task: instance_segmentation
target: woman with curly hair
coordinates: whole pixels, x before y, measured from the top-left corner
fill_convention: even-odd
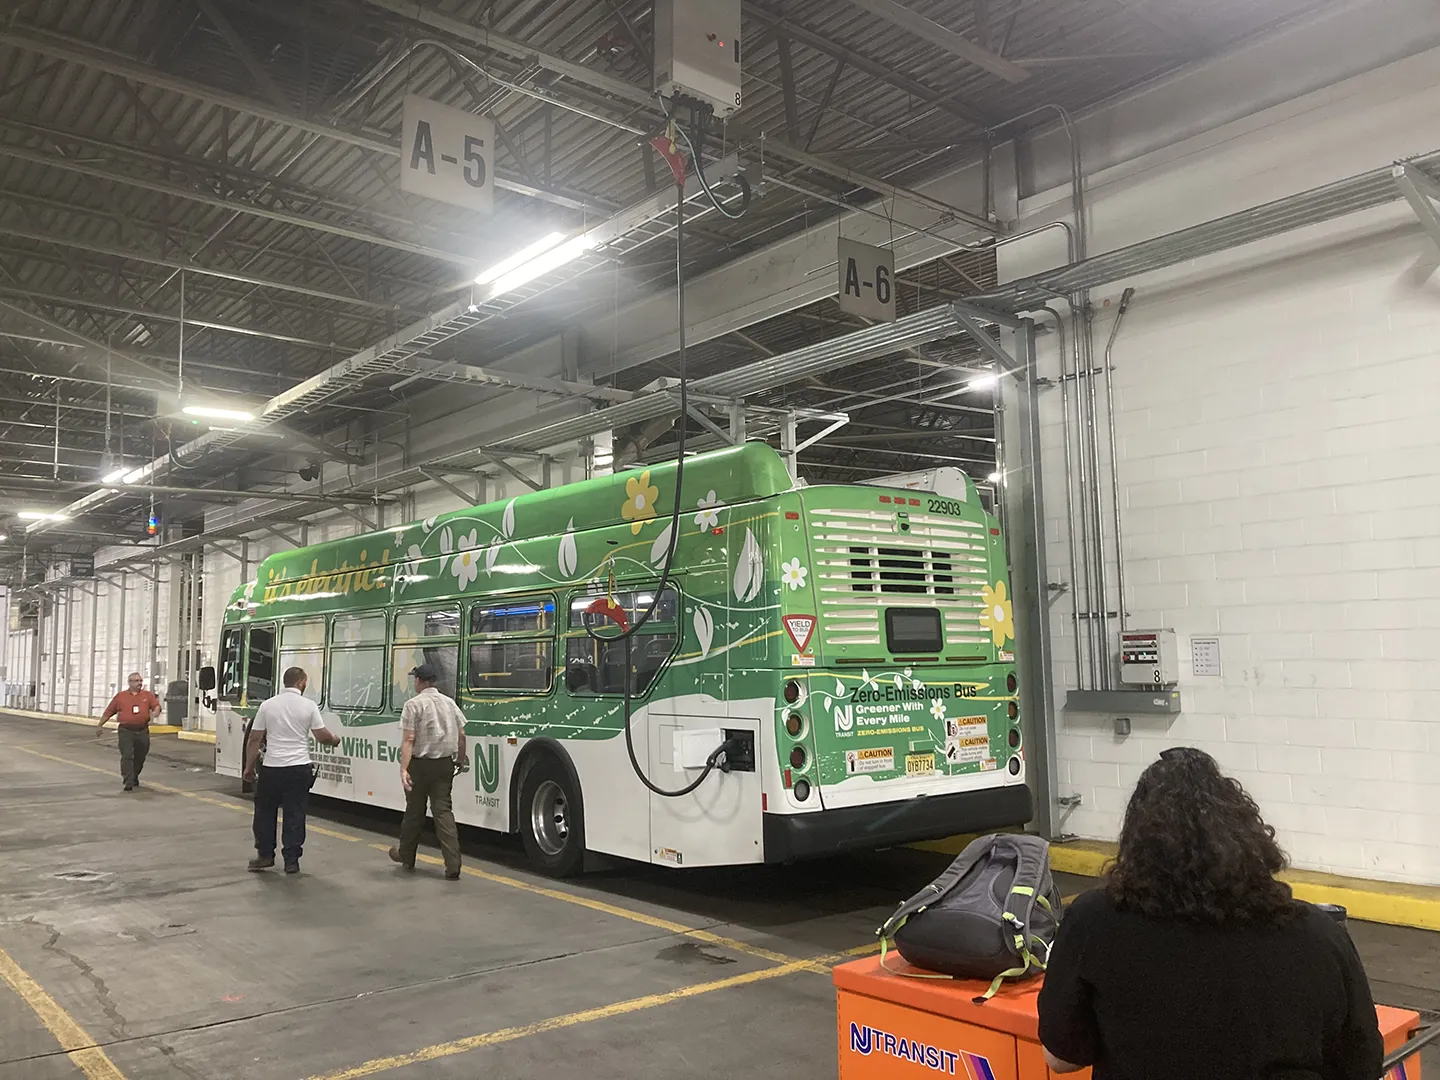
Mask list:
[[[1213,758],[1197,749],[1168,749],[1142,775],[1127,807],[1117,855],[1103,888],[1081,896],[1063,916],[1039,999],[1039,1034],[1052,1070],[1065,1073],[1093,1065],[1093,1080],[1378,1080],[1383,1052],[1368,982],[1353,944],[1342,926],[1326,913],[1292,898],[1290,888],[1275,877],[1286,861],[1256,805],[1238,782],[1223,775]]]

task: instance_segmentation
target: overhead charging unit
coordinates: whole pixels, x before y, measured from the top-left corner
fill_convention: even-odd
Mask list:
[[[655,90],[660,96],[680,103],[688,101],[710,108],[717,117],[725,117],[739,109],[742,102],[741,67],[741,0],[656,0],[654,7],[655,48],[654,57]]]

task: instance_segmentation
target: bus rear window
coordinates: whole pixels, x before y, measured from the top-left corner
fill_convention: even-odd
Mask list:
[[[887,647],[892,654],[911,654],[938,653],[943,647],[942,619],[939,610],[928,608],[892,608],[886,609],[885,616]]]

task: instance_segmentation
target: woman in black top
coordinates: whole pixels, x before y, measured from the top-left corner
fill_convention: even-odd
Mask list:
[[[1093,1080],[1378,1080],[1384,1053],[1368,982],[1353,944],[1343,927],[1322,911],[1293,899],[1289,887],[1275,878],[1285,859],[1251,797],[1204,752],[1181,747],[1167,751],[1142,774],[1126,811],[1117,856],[1103,888],[1081,896],[1064,914],[1039,998],[1039,1035],[1052,1069],[1063,1073],[1093,1065]]]

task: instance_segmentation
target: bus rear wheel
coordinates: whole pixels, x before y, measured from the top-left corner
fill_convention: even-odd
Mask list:
[[[535,762],[524,775],[519,802],[520,830],[528,857],[546,874],[557,877],[567,877],[578,873],[583,866],[584,850],[583,810],[574,781],[565,768],[551,756],[546,755]]]

